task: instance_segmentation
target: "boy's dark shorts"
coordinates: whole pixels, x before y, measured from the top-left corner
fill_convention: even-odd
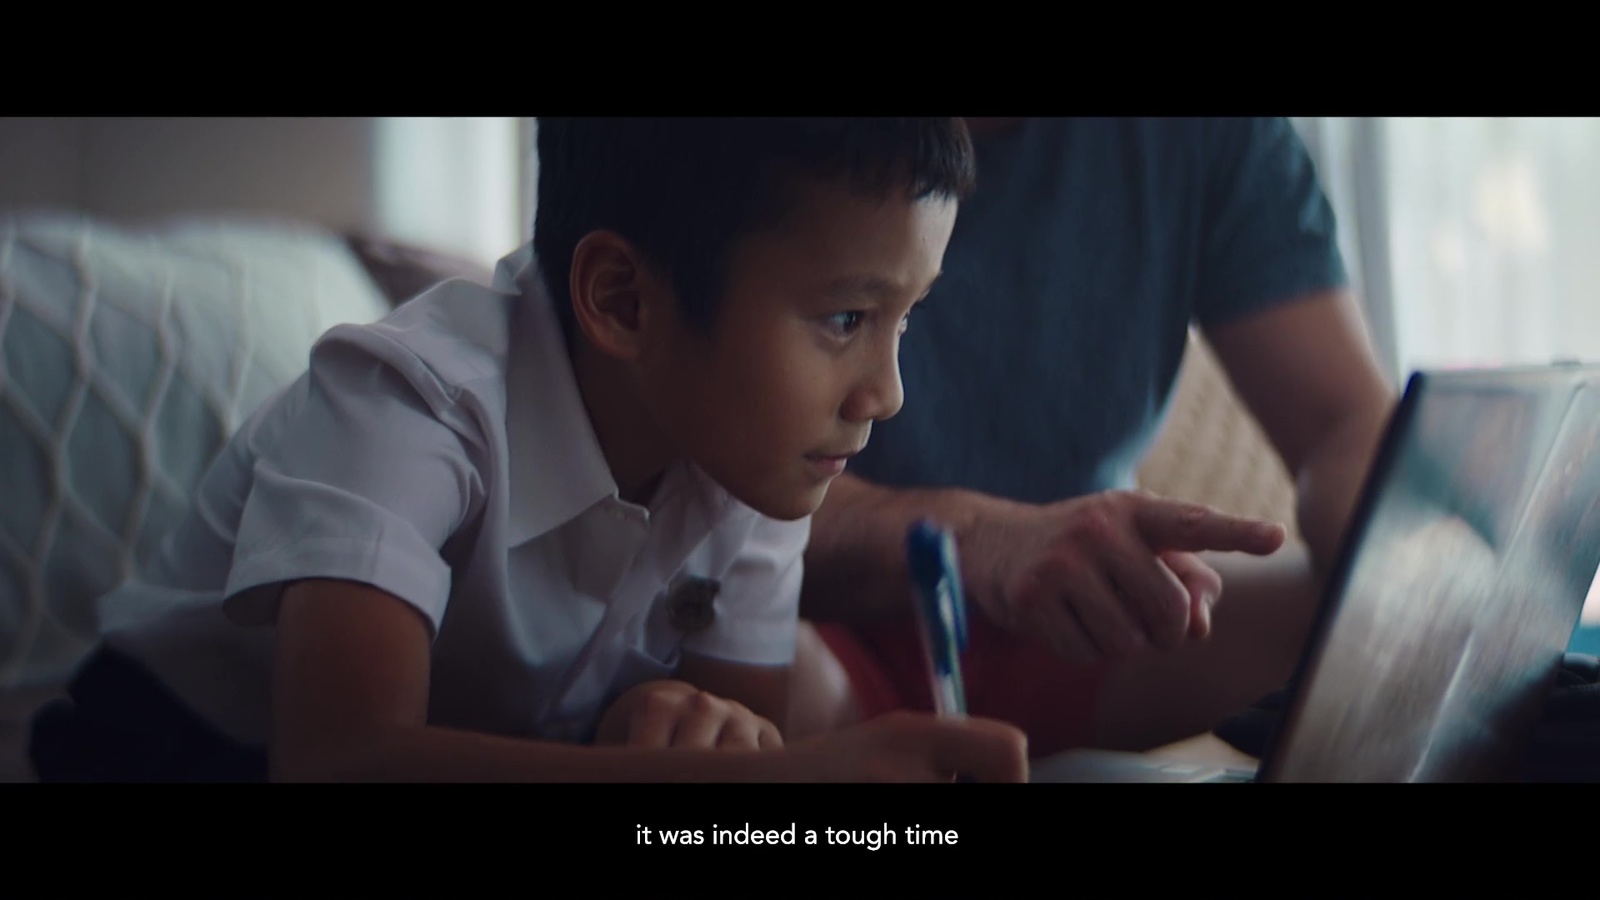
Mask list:
[[[267,780],[267,755],[264,749],[239,744],[196,714],[140,663],[109,647],[101,646],[85,661],[68,688],[68,697],[50,703],[36,713],[32,724],[29,754],[39,780],[45,782],[185,783],[262,782]]]

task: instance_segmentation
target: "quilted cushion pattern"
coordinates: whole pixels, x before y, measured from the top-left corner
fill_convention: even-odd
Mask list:
[[[276,222],[188,222],[137,231],[70,215],[17,214],[0,217],[0,498],[0,688],[46,684],[63,679],[97,636],[96,598],[139,569],[180,516],[213,456],[255,406],[304,370],[312,342],[334,323],[375,321],[389,304],[338,236]]]

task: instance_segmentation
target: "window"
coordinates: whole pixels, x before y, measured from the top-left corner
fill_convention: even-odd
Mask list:
[[[531,226],[531,209],[524,211],[526,186],[523,171],[524,121],[517,117],[481,118],[413,117],[376,120],[376,187],[379,220],[393,239],[466,256],[489,267],[524,242]]]

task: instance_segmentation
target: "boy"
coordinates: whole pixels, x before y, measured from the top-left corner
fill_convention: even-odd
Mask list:
[[[114,592],[102,605],[109,638],[76,678],[72,701],[42,712],[32,751],[41,779],[512,780],[950,780],[959,771],[996,781],[1026,778],[1023,736],[1000,723],[895,716],[787,749],[781,735],[809,516],[873,425],[901,407],[897,349],[906,316],[936,278],[959,200],[969,191],[974,161],[963,124],[947,119],[541,119],[539,208],[533,244],[503,261],[493,290],[447,281],[371,327],[336,327],[314,349],[308,373],[248,421],[207,475],[192,513],[146,578]]]

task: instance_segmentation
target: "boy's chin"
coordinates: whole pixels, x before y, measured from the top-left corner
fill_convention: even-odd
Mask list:
[[[814,514],[824,501],[830,481],[821,484],[798,488],[779,489],[754,492],[742,496],[740,492],[729,491],[743,503],[766,517],[782,521],[795,521]]]

